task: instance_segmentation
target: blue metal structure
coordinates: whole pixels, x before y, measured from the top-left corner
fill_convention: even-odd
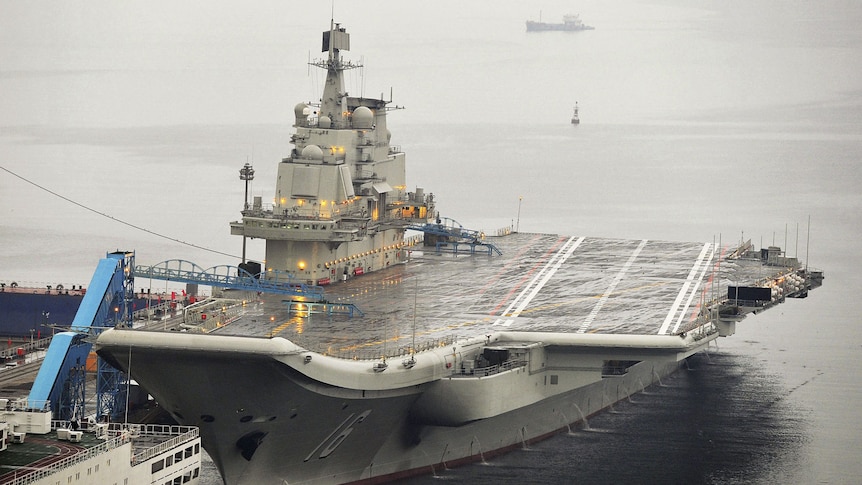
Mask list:
[[[323,299],[324,292],[322,287],[297,282],[291,274],[282,272],[272,271],[256,274],[252,274],[243,269],[236,266],[222,265],[204,269],[194,263],[183,260],[176,259],[162,262],[152,266],[134,266],[134,277],[189,283],[259,292],[271,293],[301,297],[305,301],[319,301]]]
[[[50,401],[56,419],[70,420],[75,419],[82,420],[85,408],[84,379],[87,359],[93,343],[86,337],[100,333],[102,329],[131,324],[132,318],[135,276],[149,278],[288,295],[313,303],[323,300],[323,288],[295,282],[290,274],[273,272],[255,275],[235,266],[218,266],[205,270],[191,262],[180,260],[169,260],[154,266],[135,266],[133,252],[114,252],[100,260],[71,325],[70,331],[56,334],[51,343],[30,392],[28,399],[32,406]],[[96,414],[99,420],[119,418],[125,410],[125,396],[128,385],[126,375],[98,358]],[[350,315],[359,309],[350,309]]]
[[[58,419],[82,418],[83,408],[76,408],[71,390],[68,378],[73,368],[79,368],[85,366],[91,345],[84,340],[85,335],[74,332],[61,332],[54,335],[43,362],[32,387],[28,398],[29,406],[35,408],[39,407],[41,403],[50,402],[53,410]]]
[[[348,315],[351,319],[356,312],[361,318],[365,314],[352,303],[309,302],[303,302],[284,300],[283,303],[287,306],[289,314],[305,312],[309,314],[320,313],[329,316],[336,314]]]
[[[465,251],[474,254],[477,248],[482,248],[487,250],[489,255],[495,253],[502,256],[501,251],[494,245],[483,240],[483,235],[479,231],[467,229],[455,220],[447,218],[440,218],[434,223],[428,223],[420,225],[408,225],[407,229],[419,231],[431,236],[430,240],[434,242],[435,246],[437,252],[452,252],[458,254],[460,245],[466,245],[469,249]]]
[[[86,336],[100,332],[104,328],[127,324],[131,321],[132,278],[130,269],[134,263],[134,253],[115,252],[100,261],[73,321],[69,332],[60,332],[53,338],[30,392],[28,399],[31,404],[50,401],[56,419],[83,419],[85,397],[80,377],[92,345]],[[97,415],[115,417],[122,415],[125,400],[117,398],[125,391],[125,378],[112,368],[100,366],[100,373],[97,378]],[[105,387],[105,383],[110,383],[110,388]]]

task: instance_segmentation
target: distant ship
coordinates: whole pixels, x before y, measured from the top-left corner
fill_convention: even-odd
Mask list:
[[[578,14],[573,14],[563,15],[563,23],[547,23],[541,21],[541,12],[539,21],[526,21],[526,29],[528,32],[549,31],[573,31],[594,30],[594,27],[586,25],[581,21]]]
[[[72,321],[86,293],[84,286],[72,285],[70,289],[62,284],[44,287],[24,287],[13,281],[8,284],[0,282],[0,335],[16,339],[29,338],[39,339],[52,334],[56,328],[68,326]],[[155,308],[161,304],[162,296],[168,302],[167,295],[148,294],[143,292],[133,296],[131,303],[135,310],[143,310],[147,308]]]
[[[318,303],[264,296],[264,313],[250,314],[225,329],[238,328],[238,335],[111,329],[99,334],[94,347],[101,358],[132,376],[181,425],[199,427],[201,441],[227,485],[274,483],[374,483],[438,471],[519,448],[565,430],[668,375],[720,337],[734,335],[739,320],[794,298],[801,298],[822,284],[823,272],[812,271],[777,248],[755,250],[748,241],[732,251],[715,243],[615,239],[513,232],[493,238],[499,254],[479,257],[469,252],[441,258],[437,253],[453,243],[436,239],[435,245],[403,247],[404,224],[423,221],[433,212],[431,201],[419,192],[404,192],[404,153],[389,144],[384,101],[346,96],[340,74],[348,64],[338,53],[348,47],[348,33],[335,23],[323,35],[323,50],[329,52],[326,86],[320,107],[296,106],[295,150],[280,164],[275,206],[269,210],[256,204],[231,226],[234,233],[267,239],[267,267],[306,270],[303,277],[318,282],[346,272],[353,276],[325,287],[328,303],[348,302],[363,310],[361,320],[329,313]]]
[[[571,120],[571,123],[576,125],[580,122],[579,118],[577,102],[576,103],[574,109],[573,116]]]

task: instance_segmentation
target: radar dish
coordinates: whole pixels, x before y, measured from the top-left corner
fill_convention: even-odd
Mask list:
[[[302,151],[302,158],[316,160],[322,160],[323,156],[322,150],[319,146],[315,145],[307,145]]]
[[[353,112],[352,119],[353,127],[356,129],[368,129],[372,128],[374,116],[372,110],[364,106],[359,106]]]
[[[304,103],[300,103],[295,106],[294,111],[295,115],[297,119],[304,119],[310,114],[310,110],[308,105]]]

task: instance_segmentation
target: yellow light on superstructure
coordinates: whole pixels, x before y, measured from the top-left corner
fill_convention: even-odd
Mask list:
[[[285,199],[284,197],[280,199],[280,205],[285,205],[286,203],[286,197]]]
[[[304,261],[299,261],[297,265],[300,270],[305,270],[306,266],[306,262]]]

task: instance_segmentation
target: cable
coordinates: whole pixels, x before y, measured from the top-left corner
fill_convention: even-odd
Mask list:
[[[180,240],[136,225],[117,218],[89,207],[62,195],[38,184],[0,165],[0,169],[21,180],[35,187],[81,208],[135,229],[174,242],[213,253],[237,259],[241,259],[241,257]]]

